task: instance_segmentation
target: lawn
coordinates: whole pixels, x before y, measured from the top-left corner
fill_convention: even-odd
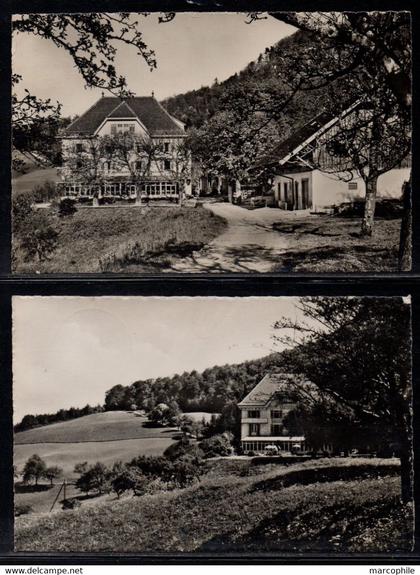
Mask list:
[[[55,183],[60,179],[57,173],[57,167],[52,167],[50,168],[41,168],[35,169],[25,174],[12,179],[12,186],[13,194],[15,194],[31,192],[36,186],[41,185],[48,181]]]
[[[373,235],[369,238],[360,236],[361,219],[356,218],[322,215],[309,217],[297,215],[293,220],[288,220],[274,224],[273,228],[293,246],[279,256],[279,262],[272,271],[279,272],[310,272],[314,273],[343,272],[398,272],[398,250],[401,219],[384,219],[376,218]]]
[[[58,247],[45,262],[25,261],[25,256],[20,247],[19,237],[15,237],[13,243],[14,251],[13,272],[18,273],[87,273],[91,272],[152,273],[170,271],[172,264],[200,249],[223,231],[225,224],[224,220],[201,207],[129,207],[79,208],[75,215],[65,218],[58,218],[56,208],[45,210],[49,217],[51,223],[59,233]]]
[[[399,501],[400,483],[397,464],[378,460],[325,460],[311,464],[325,473],[326,468],[338,462],[353,469],[352,480],[329,481],[327,476],[321,482],[313,477],[310,484],[302,485],[293,482],[288,486],[283,480],[300,469],[308,469],[308,463],[273,469],[250,475],[242,470],[238,473],[226,474],[227,469],[205,475],[200,483],[183,490],[177,490],[115,501],[100,502],[90,507],[38,517],[31,515],[17,518],[15,529],[16,551],[67,552],[200,552],[204,553],[347,552],[393,552],[412,549],[412,514],[410,506],[402,506]],[[359,465],[365,470],[358,479],[354,471]]]

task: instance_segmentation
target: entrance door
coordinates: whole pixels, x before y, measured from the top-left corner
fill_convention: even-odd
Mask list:
[[[302,184],[302,209],[307,209],[311,207],[310,205],[309,190],[309,179],[305,178],[307,179],[302,179],[301,186]]]

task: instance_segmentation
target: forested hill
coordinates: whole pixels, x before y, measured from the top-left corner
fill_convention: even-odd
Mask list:
[[[201,373],[194,371],[168,377],[144,380],[139,380],[128,386],[116,385],[106,393],[105,404],[105,410],[134,409],[149,409],[158,403],[169,403],[175,401],[182,411],[203,411],[220,412],[231,402],[237,403],[269,372],[281,372],[282,358],[282,353],[273,353],[262,358],[237,364],[218,366],[206,369]]]
[[[162,103],[170,113],[185,123],[187,128],[193,127],[199,128],[218,111],[221,98],[227,90],[237,85],[250,85],[254,84],[261,87],[267,82],[282,82],[281,72],[283,56],[292,54],[299,58],[299,50],[305,47],[310,41],[313,45],[314,39],[310,40],[306,32],[298,31],[293,34],[282,39],[272,47],[267,47],[264,52],[254,61],[250,63],[242,70],[220,83],[216,79],[211,87],[204,87],[165,99]],[[303,94],[297,97],[295,104],[291,110],[290,115],[295,125],[307,121],[319,112],[320,98],[326,97],[326,93],[323,91],[315,97],[307,94]]]
[[[63,421],[106,410],[125,410],[142,409],[149,410],[159,403],[167,403],[176,402],[182,411],[202,411],[221,412],[229,404],[238,402],[269,372],[280,372],[282,368],[284,353],[273,353],[262,358],[231,365],[215,366],[207,369],[200,373],[194,371],[168,377],[135,381],[132,385],[124,386],[119,383],[106,392],[104,406],[78,408],[62,409],[52,414],[26,415],[15,427],[15,431],[21,431],[48,424]]]

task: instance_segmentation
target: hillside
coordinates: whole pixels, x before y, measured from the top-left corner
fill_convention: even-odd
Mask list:
[[[320,482],[305,485],[293,484],[288,487],[282,485],[282,476],[303,467],[298,465],[291,468],[279,468],[250,475],[244,474],[242,465],[236,474],[230,470],[228,474],[216,469],[204,476],[201,482],[186,489],[105,502],[75,511],[67,511],[44,517],[29,516],[17,518],[15,529],[16,551],[67,552],[210,552],[215,553],[238,552],[246,553],[269,552],[332,552],[343,551],[364,552],[410,550],[412,521],[410,510],[399,505],[399,480],[390,469],[389,477]],[[326,467],[332,463],[321,459],[318,463],[307,462],[306,466]],[[349,463],[353,468],[367,463],[361,460]],[[385,463],[379,460],[370,462],[372,469]]]
[[[282,64],[284,56],[292,55],[298,59],[300,50],[317,41],[306,32],[298,31],[293,34],[282,39],[273,46],[267,48],[256,60],[251,62],[242,70],[220,83],[216,81],[212,86],[207,86],[165,99],[162,103],[170,113],[184,122],[187,128],[199,128],[217,112],[226,93],[231,88],[268,85],[273,84],[281,84],[284,80],[282,69]],[[285,137],[295,128],[305,123],[318,114],[323,100],[329,99],[326,89],[321,89],[314,92],[298,94],[281,127]]]
[[[146,418],[134,412],[113,411],[113,412],[98,413],[77,418],[72,420],[48,425],[15,433],[15,445],[47,443],[68,443],[114,441],[152,437],[166,437],[176,430],[172,428],[158,428],[148,427]]]

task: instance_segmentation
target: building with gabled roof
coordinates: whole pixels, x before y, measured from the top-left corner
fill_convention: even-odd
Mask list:
[[[352,114],[362,103],[358,101],[336,114],[326,111],[320,113],[295,131],[275,148],[270,154],[260,161],[256,167],[270,166],[277,175],[273,178],[272,189],[276,207],[287,210],[309,210],[313,212],[330,211],[333,207],[344,203],[365,199],[365,184],[360,176],[343,164],[344,161],[327,154],[325,143],[340,121],[351,121]],[[410,177],[411,159],[409,155],[399,166],[379,176],[378,181],[378,198],[401,198],[403,185]]]
[[[296,376],[285,373],[267,374],[248,394],[238,405],[241,413],[241,448],[244,453],[264,453],[267,449],[282,452],[303,452],[306,448],[305,438],[298,425],[293,419],[292,415],[300,396],[299,387],[296,383]]]
[[[184,124],[173,116],[153,97],[132,97],[128,98],[108,97],[103,96],[84,113],[63,130],[59,137],[62,143],[63,166],[61,170],[62,181],[58,184],[62,192],[61,196],[88,202],[111,203],[118,200],[137,202],[143,200],[169,200],[179,202],[183,197],[191,194],[191,160],[184,146],[186,136]],[[121,161],[121,154],[101,153],[106,147],[100,147],[99,142],[107,139],[108,143],[126,135],[132,146],[126,155],[125,162]],[[86,166],[93,166],[90,171]]]

